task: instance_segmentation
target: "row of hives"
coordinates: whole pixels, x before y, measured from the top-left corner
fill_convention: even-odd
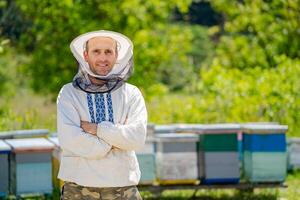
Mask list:
[[[299,167],[299,142],[295,141],[291,147],[292,152],[288,154],[286,148],[286,137],[285,135],[288,127],[276,124],[244,125],[234,124],[216,124],[212,125],[188,124],[172,124],[174,125],[154,126],[149,126],[147,139],[144,148],[136,152],[142,174],[140,184],[237,184],[242,181],[257,182],[284,182],[287,171],[287,157],[293,158],[291,164]],[[48,138],[34,138],[10,139],[0,140],[0,195],[4,196],[9,193],[17,195],[27,193],[51,193],[54,187],[60,188],[62,183],[56,178],[58,171],[61,150],[56,137],[50,137]]]

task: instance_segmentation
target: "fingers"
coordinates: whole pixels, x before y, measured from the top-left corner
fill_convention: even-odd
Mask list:
[[[85,132],[93,135],[97,135],[97,124],[85,121],[80,121],[80,126],[83,130]]]
[[[80,127],[86,132],[89,132],[89,123],[85,121],[81,121],[80,123]]]
[[[91,123],[85,121],[81,121],[80,126],[84,131],[86,131],[90,129]]]
[[[81,126],[85,126],[90,123],[86,121],[80,121],[80,126],[83,127]]]
[[[121,149],[115,146],[112,146],[112,149],[122,150]]]

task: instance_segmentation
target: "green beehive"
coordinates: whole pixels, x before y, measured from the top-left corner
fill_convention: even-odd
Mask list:
[[[199,160],[198,165],[198,170],[199,176],[203,183],[207,184],[228,183],[235,183],[239,182],[240,175],[239,166],[240,168],[239,159],[238,135],[241,135],[240,125],[236,124],[211,124],[207,125],[199,124],[182,124],[177,126],[177,132],[188,132],[195,133],[199,134],[200,141],[198,144],[198,156]]]
[[[210,134],[206,134],[208,133],[200,135],[200,141],[202,141],[203,142],[199,143],[199,149],[200,149],[206,152],[232,152],[232,151],[236,152],[238,151],[237,134],[235,133],[228,133]]]
[[[237,152],[238,150],[238,143],[237,136],[240,132],[241,130],[240,125],[236,124],[178,124],[176,128],[176,132],[180,132],[193,133],[199,134],[200,139],[199,148],[200,150],[208,152],[224,152],[222,151],[231,152]]]

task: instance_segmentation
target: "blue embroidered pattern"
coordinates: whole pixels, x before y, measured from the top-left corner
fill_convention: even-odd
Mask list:
[[[109,92],[107,95],[107,101],[108,109],[109,121],[113,123],[114,123],[113,113],[112,100],[111,95]]]
[[[105,105],[104,96],[103,94],[95,94],[95,99],[96,115],[96,119],[95,121],[94,110],[92,94],[88,93],[87,94],[87,99],[90,117],[91,117],[91,122],[94,123],[99,123],[103,121],[106,121]],[[113,123],[114,123],[113,113],[112,100],[111,95],[109,92],[107,95],[107,102],[109,121]]]
[[[99,123],[106,120],[105,105],[104,98],[103,94],[96,94],[95,96],[96,112],[96,122]]]
[[[88,104],[89,112],[91,118],[91,122],[94,123],[95,123],[94,112],[93,104],[92,95],[89,93],[87,93],[87,100]]]

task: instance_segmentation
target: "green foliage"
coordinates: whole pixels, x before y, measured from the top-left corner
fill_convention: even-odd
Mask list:
[[[167,25],[167,21],[172,10],[177,7],[182,11],[186,11],[191,1],[181,0],[163,1],[155,0],[147,1],[133,0],[101,1],[92,0],[84,2],[77,0],[55,0],[51,1],[29,0],[28,1],[16,0],[16,3],[23,13],[26,20],[32,22],[30,29],[21,36],[21,45],[24,49],[28,49],[28,45],[34,44],[33,55],[32,60],[28,66],[27,70],[33,78],[32,85],[34,89],[45,93],[51,92],[56,95],[60,87],[67,82],[70,82],[77,70],[76,63],[69,49],[69,45],[72,39],[82,33],[89,31],[103,29],[107,29],[121,32],[133,39],[135,46],[135,58],[136,73],[130,81],[136,83],[145,88],[152,84],[160,82],[171,85],[171,89],[182,88],[190,79],[183,79],[178,81],[179,74],[186,73],[191,74],[192,70],[185,55],[190,48],[190,43],[191,35],[189,30],[182,30],[180,26],[172,25]]]
[[[282,54],[292,59],[300,57],[300,53],[299,49],[300,43],[300,0],[289,1],[271,0],[272,1],[254,0],[239,1],[223,0],[221,1],[213,1],[211,2],[215,9],[222,12],[226,21],[221,30],[224,30],[216,51],[216,56],[214,60],[215,65],[219,65],[230,68],[234,67],[242,69],[259,67],[266,68],[275,67],[279,64],[278,59]]]
[[[14,96],[7,97],[2,96],[0,100],[0,131],[18,130],[27,129],[48,129],[51,131],[56,131],[56,105],[51,101],[49,97],[45,96],[38,96],[34,94],[30,91],[25,89],[18,89]]]
[[[149,87],[153,84],[161,83],[167,86],[170,90],[182,89],[186,84],[190,82],[189,78],[194,76],[192,66],[189,62],[188,58],[186,55],[190,50],[190,43],[193,37],[191,31],[188,29],[182,30],[182,27],[178,25],[168,25],[168,27],[159,27],[158,30],[142,30],[137,32],[134,38],[134,42],[136,50],[135,53],[135,62],[136,64],[135,73],[132,79],[132,82],[147,89]],[[183,78],[182,74],[186,74]]]
[[[292,60],[282,56],[277,68],[269,69],[254,68],[245,70],[235,69],[228,69],[220,66],[216,66],[209,69],[203,69],[201,73],[201,81],[198,85],[198,89],[199,93],[192,96],[182,95],[183,94],[157,96],[149,100],[147,105],[149,112],[150,121],[157,123],[172,123],[176,122],[187,123],[195,123],[242,122],[264,122],[273,121],[289,125],[288,135],[293,136],[299,136],[300,124],[300,85],[300,60]]]
[[[22,129],[43,128],[47,128],[51,130],[55,130],[55,114],[55,104],[52,103],[47,96],[38,96],[32,93],[29,89],[28,80],[31,79],[25,75],[23,66],[28,63],[30,59],[25,55],[20,53],[14,48],[4,44],[5,48],[0,57],[0,120],[0,130],[2,131]],[[7,45],[7,42],[2,43]]]
[[[8,39],[4,39],[0,38],[0,55],[2,55],[5,51],[5,46],[9,46],[8,45],[10,41]]]
[[[157,31],[138,31],[134,40],[136,49],[140,49],[140,51],[136,51],[136,55],[135,60],[138,66],[136,67],[133,79],[133,83],[143,87],[147,91],[147,95],[156,95],[151,90],[153,84],[163,84],[167,87],[169,91],[195,91],[194,87],[199,78],[198,76],[201,66],[209,63],[212,57],[212,43],[209,39],[207,29],[199,26],[191,26],[187,24],[170,24],[167,29],[161,29]]]
[[[11,42],[15,44],[17,43],[20,36],[30,25],[30,21],[26,21],[23,16],[22,13],[18,7],[16,6],[15,1],[11,0],[0,0],[0,34],[4,37],[10,39]]]
[[[3,66],[2,68],[0,64],[0,94],[3,93],[7,79],[7,78],[4,71]],[[0,56],[1,54],[1,57],[4,52],[3,42],[1,39],[0,42],[1,40],[0,45]]]
[[[192,38],[191,42],[192,44],[192,48],[188,53],[187,55],[190,59],[194,68],[194,72],[198,75],[200,71],[201,66],[205,66],[210,65],[210,63],[213,57],[213,47],[214,49],[213,43],[209,37],[208,29],[201,26],[195,25],[190,25],[189,28],[191,29],[192,33]]]
[[[212,121],[231,121],[236,122],[259,121],[277,121],[283,124],[289,125],[289,131],[290,135],[299,135],[300,125],[299,127],[300,117],[299,113],[300,109],[299,98],[300,81],[298,77],[300,76],[300,60],[292,60],[282,56],[277,68],[269,69],[254,68],[242,71],[237,69],[227,69],[220,66],[213,67],[209,70],[202,71],[202,81],[199,85],[199,91],[207,102],[213,102],[205,106],[208,108],[207,113],[216,113],[216,118]]]
[[[0,97],[6,100],[10,97],[15,95],[17,89],[26,87],[27,85],[25,84],[27,79],[22,72],[22,65],[23,65],[28,62],[28,57],[22,54],[18,54],[15,49],[9,46],[9,40],[5,39],[7,40],[3,40],[0,44],[0,50],[2,46],[2,52],[0,52]]]
[[[28,81],[32,81],[33,89],[56,96],[60,86],[71,80],[77,71],[77,65],[69,49],[69,44],[73,38],[82,33],[93,30],[106,29],[122,32],[130,37],[135,45],[135,72],[130,82],[140,86],[146,98],[150,121],[156,123],[172,123],[176,122],[197,123],[268,121],[275,121],[289,125],[289,135],[299,135],[300,126],[299,105],[299,84],[300,71],[299,67],[300,25],[299,16],[300,4],[299,0],[291,1],[282,1],[276,0],[266,1],[260,0],[232,1],[228,0],[216,1],[211,1],[212,7],[223,15],[224,22],[218,27],[207,29],[194,25],[170,22],[174,8],[178,7],[182,12],[187,12],[191,1],[179,0],[164,1],[154,0],[147,1],[135,0],[98,1],[64,0],[43,1],[35,0],[15,0],[16,6],[10,15],[6,12],[7,19],[15,19],[8,16],[21,16],[25,22],[29,22],[18,40],[18,48],[30,54],[25,61],[23,56],[18,53],[2,53],[0,60],[0,84],[1,96],[12,96],[21,85],[26,85]],[[10,119],[18,116],[8,109],[11,105],[7,105],[2,111],[2,115]],[[14,78],[24,73],[27,78]],[[1,12],[5,1],[0,0]],[[212,43],[211,38],[215,43],[215,51]],[[38,123],[33,119],[28,121],[34,123]],[[207,37],[209,32],[213,38]],[[28,64],[23,68],[24,62]]]

